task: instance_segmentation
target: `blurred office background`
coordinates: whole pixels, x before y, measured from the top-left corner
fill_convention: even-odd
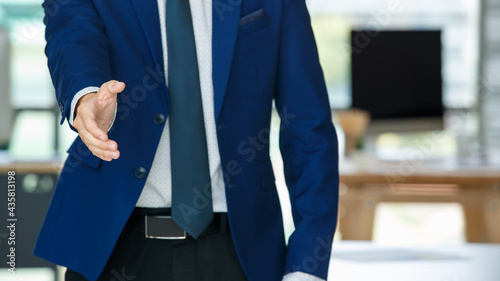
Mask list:
[[[500,117],[498,110],[500,103],[500,0],[307,0],[329,94],[333,117],[339,136],[341,159],[341,204],[339,210],[340,225],[336,240],[368,240],[378,245],[397,246],[458,246],[476,243],[500,243],[500,230],[496,222],[500,222]],[[42,7],[40,0],[0,0],[0,140],[2,173],[14,167],[20,171],[18,196],[22,199],[18,207],[27,221],[19,236],[28,244],[23,251],[29,253],[39,228],[57,177],[57,169],[66,156],[66,150],[77,135],[65,125],[59,126],[59,114],[43,51],[45,42]],[[363,83],[351,74],[364,71],[354,61],[352,31],[364,33],[373,45],[383,39],[390,43],[392,31],[429,34],[439,32],[439,60],[429,61],[429,67],[440,65],[440,91],[420,93],[424,95],[439,95],[441,111],[418,117],[378,119],[370,109],[353,106],[353,90]],[[293,231],[277,143],[279,120],[276,116],[272,123],[272,157],[285,216],[287,235]],[[25,270],[26,280],[53,280],[55,275],[49,268],[38,271]],[[32,256],[18,259],[18,267],[39,267],[47,265]],[[397,107],[398,100],[388,100],[387,108]],[[4,257],[6,243],[0,243],[0,251]],[[373,91],[373,97],[385,94]],[[361,53],[371,47],[368,43]],[[386,122],[377,128],[378,122]]]

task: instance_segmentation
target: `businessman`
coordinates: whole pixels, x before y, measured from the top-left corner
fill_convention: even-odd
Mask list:
[[[333,237],[336,227],[338,195],[338,149],[323,76],[306,6],[303,0],[48,0],[44,1],[48,64],[62,116],[79,135],[70,148],[34,251],[36,255],[68,268],[65,278],[69,281],[95,280],[178,281],[204,280],[211,281],[269,281],[326,280]],[[295,228],[286,245],[281,210],[269,153],[269,131],[273,101],[281,119],[280,146]]]

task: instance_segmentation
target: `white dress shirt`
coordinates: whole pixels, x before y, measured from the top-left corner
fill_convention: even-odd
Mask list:
[[[210,172],[212,184],[213,208],[214,212],[227,212],[226,199],[216,132],[216,125],[214,115],[214,93],[212,75],[212,0],[189,0],[191,9],[196,48],[198,63],[201,93]],[[135,206],[152,208],[171,207],[171,174],[169,121],[168,117],[151,168],[142,192]],[[165,76],[168,77],[168,62],[166,20],[166,0],[157,0],[161,27],[161,34]],[[284,276],[283,281],[322,281],[323,279],[301,272],[294,272]],[[75,107],[79,99],[86,94],[99,91],[99,86],[90,86],[78,92],[72,100],[70,118],[70,122],[72,125]]]
[[[212,198],[214,212],[227,212],[227,208],[221,164],[216,132],[216,125],[214,116],[214,93],[212,77],[212,0],[190,0],[191,9],[197,56],[203,109],[209,165],[212,184]],[[171,186],[169,121],[168,118],[152,165],[152,167],[141,195],[136,206],[145,207],[171,207]],[[168,78],[168,58],[166,26],[166,0],[158,0],[159,15],[161,27],[161,32],[165,73]]]

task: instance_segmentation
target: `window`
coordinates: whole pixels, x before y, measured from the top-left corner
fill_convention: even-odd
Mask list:
[[[55,101],[53,88],[47,66],[47,62],[44,52],[45,41],[44,37],[43,12],[41,1],[33,0],[0,0],[0,27],[6,28],[9,32],[12,49],[11,54],[11,103],[17,112],[9,148],[10,154],[16,159],[46,159],[55,156],[54,146],[56,136],[60,144],[58,154],[62,155],[76,135],[66,126],[58,126],[60,115]]]

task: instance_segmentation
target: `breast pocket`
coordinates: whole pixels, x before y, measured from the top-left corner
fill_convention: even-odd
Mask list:
[[[244,16],[240,18],[239,25],[239,29],[238,33],[240,37],[247,36],[251,34],[256,33],[270,26],[271,24],[271,16],[267,14],[263,9],[259,9]]]

